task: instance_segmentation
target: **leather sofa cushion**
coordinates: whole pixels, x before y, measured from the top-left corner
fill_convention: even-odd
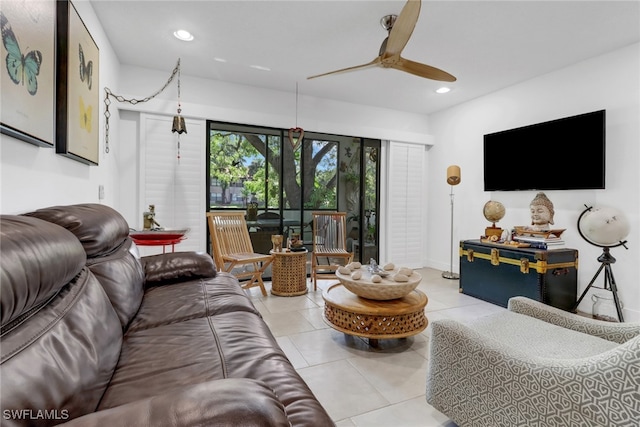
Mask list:
[[[46,304],[7,331],[3,331],[0,364],[0,376],[2,380],[0,404],[3,410],[31,410],[33,414],[43,410],[55,411],[58,417],[71,419],[95,411],[116,366],[121,349],[122,333],[118,319],[101,285],[87,268],[83,267],[78,275]],[[14,419],[3,419],[2,426],[24,425],[24,420]],[[38,426],[53,425],[61,421],[53,419],[38,420]]]
[[[128,333],[135,331],[202,317],[237,311],[247,312],[261,316],[239,285],[236,278],[228,273],[220,272],[215,279],[205,279],[193,280],[177,284],[152,287],[147,289],[138,312],[128,327]]]
[[[125,334],[121,358],[111,383],[100,404],[100,409],[112,408],[139,399],[174,390],[187,385],[216,380],[224,381],[228,378],[251,378],[262,382],[272,389],[283,404],[292,425],[301,426],[333,425],[332,421],[281,350],[267,326],[259,316],[245,311],[240,311],[180,322],[149,329],[130,331]]]
[[[284,408],[272,390],[262,382],[250,379],[228,379],[192,385],[146,399],[142,399],[121,406],[91,414],[61,425],[61,427],[97,427],[122,425],[164,427],[208,426],[279,427],[291,427]]]
[[[175,252],[156,255],[146,256],[140,259],[144,271],[145,281],[145,287],[147,287],[170,284],[196,278],[215,278],[217,273],[212,257],[208,254],[200,252]]]
[[[133,254],[135,246],[131,240],[127,238],[121,245],[109,254],[87,260],[87,265],[99,281],[105,290],[118,316],[122,328],[126,328],[138,311],[144,295],[144,274],[139,261]]]
[[[37,210],[23,215],[39,218],[56,224],[72,232],[81,243],[87,255],[87,264],[103,286],[117,314],[123,329],[127,326],[138,310],[144,293],[144,275],[138,254],[137,249],[129,237],[129,228],[127,222],[117,211],[105,205],[97,204],[78,204],[69,206],[56,206]]]
[[[12,215],[0,215],[0,234],[2,238],[0,249],[1,270],[0,277],[0,314],[3,331],[10,322],[37,306],[44,303],[53,296],[77,274],[85,264],[86,256],[83,249],[73,234],[60,227],[38,219]]]
[[[36,217],[46,221],[54,223],[71,231],[80,241],[84,248],[88,258],[101,256],[109,253],[115,248],[119,247],[129,234],[129,228],[128,224],[122,215],[110,207],[105,205],[88,203],[65,206],[54,206],[23,214],[27,216]]]

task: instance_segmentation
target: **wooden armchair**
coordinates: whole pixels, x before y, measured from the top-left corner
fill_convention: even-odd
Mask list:
[[[335,272],[342,265],[349,264],[353,259],[353,253],[346,250],[346,212],[312,212],[313,226],[312,274],[313,285],[315,291],[317,288],[317,282],[318,278],[335,278]],[[321,259],[326,262],[321,264]]]
[[[273,260],[273,255],[256,253],[253,248],[244,216],[244,212],[238,211],[211,211],[206,214],[210,233],[213,256],[217,268],[223,271],[232,273],[240,280],[249,278],[247,282],[242,285],[243,289],[259,286],[263,295],[267,295],[262,276],[264,272]],[[244,269],[249,266],[249,270]]]

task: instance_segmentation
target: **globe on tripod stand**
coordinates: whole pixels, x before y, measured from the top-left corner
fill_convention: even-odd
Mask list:
[[[617,292],[617,287],[611,267],[617,260],[610,254],[610,248],[621,246],[627,249],[625,239],[630,231],[630,224],[623,212],[613,207],[605,207],[593,208],[585,205],[586,209],[580,215],[577,222],[578,231],[581,237],[589,243],[602,248],[603,252],[597,259],[602,264],[574,306],[573,311],[575,312],[578,306],[594,283],[600,273],[604,270],[604,285],[602,289],[612,292],[618,318],[620,322],[624,321],[620,303]]]
[[[578,230],[580,235],[587,241],[595,246],[612,248],[610,247],[624,246],[625,242],[624,240],[628,235],[630,231],[630,224],[623,212],[615,208],[609,207],[602,207],[598,208],[588,207],[582,213],[578,220]]]

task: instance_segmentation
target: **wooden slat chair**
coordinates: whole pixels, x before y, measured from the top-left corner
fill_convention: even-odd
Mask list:
[[[312,274],[313,285],[315,291],[317,288],[317,282],[318,278],[335,278],[335,272],[340,266],[349,264],[353,259],[353,253],[346,250],[346,212],[312,212],[313,226]],[[326,263],[320,263],[320,258],[326,258]]]
[[[212,211],[206,213],[211,240],[213,256],[216,265],[221,271],[230,272],[240,280],[250,278],[247,282],[242,284],[243,289],[259,286],[263,295],[267,295],[262,276],[264,272],[273,260],[274,255],[255,253],[252,245],[243,212]],[[233,271],[235,267],[245,267],[250,265],[251,270]]]

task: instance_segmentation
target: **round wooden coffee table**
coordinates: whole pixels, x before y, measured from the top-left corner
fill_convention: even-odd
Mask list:
[[[426,328],[428,323],[424,310],[428,300],[427,296],[419,290],[414,290],[402,298],[391,300],[372,300],[360,297],[349,291],[341,284],[335,284],[323,292],[324,306],[323,319],[333,328],[346,334],[368,338],[370,345],[375,346],[378,339],[402,338],[418,334]]]
[[[278,252],[271,250],[270,253],[274,255],[274,259],[272,263],[272,283],[271,294],[278,296],[296,296],[308,293],[307,282],[307,272],[306,270],[307,250],[294,252],[288,251]]]

